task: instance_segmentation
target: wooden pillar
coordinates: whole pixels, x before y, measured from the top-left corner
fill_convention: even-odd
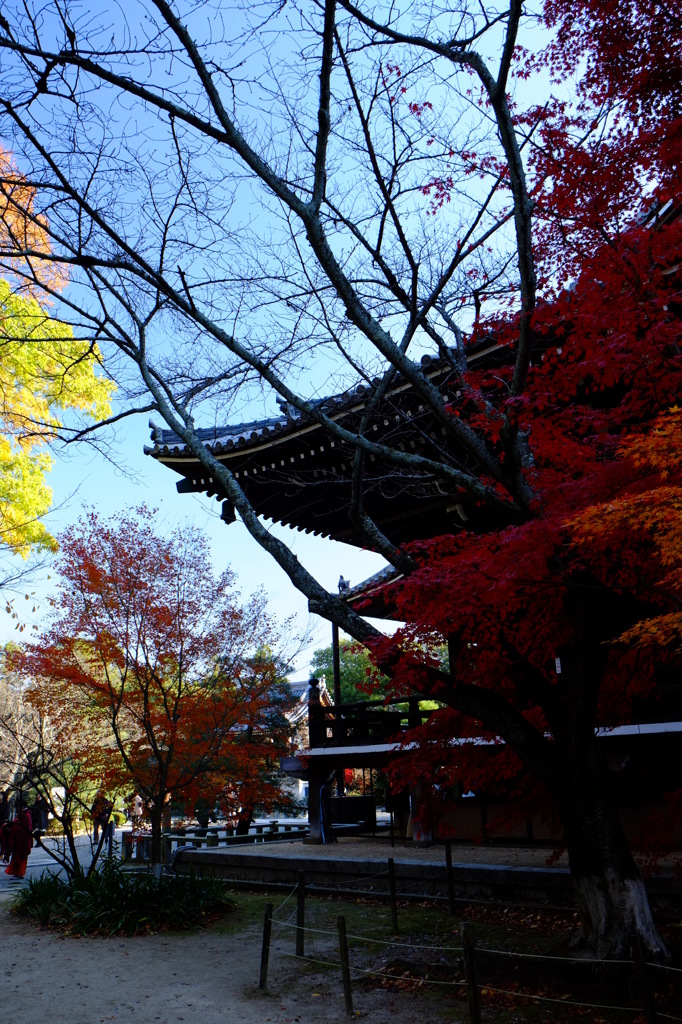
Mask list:
[[[304,842],[315,844],[322,844],[322,833],[321,788],[327,775],[321,768],[316,766],[315,758],[311,757],[309,762],[308,775],[308,818],[310,834]],[[319,681],[313,676],[309,682],[308,707],[308,719],[309,733],[308,744],[310,748],[322,747],[326,743],[326,728],[324,714],[320,701]]]
[[[319,680],[313,676],[309,682],[308,705],[309,747],[313,748],[325,745],[326,737],[326,730],[324,712],[320,700]]]
[[[431,829],[423,825],[421,819],[421,815],[426,792],[426,784],[420,780],[410,787],[410,796],[411,814],[413,827],[412,834],[412,838],[415,843],[427,844],[432,842],[432,834]]]
[[[318,844],[323,843],[323,833],[321,791],[328,775],[324,770],[311,765],[308,772],[309,787],[308,798],[308,811],[309,837],[305,838],[303,843]]]

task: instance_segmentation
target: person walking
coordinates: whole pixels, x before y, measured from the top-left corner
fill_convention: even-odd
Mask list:
[[[140,825],[144,810],[144,806],[143,801],[139,793],[135,792],[132,798],[130,806],[130,818],[135,829]]]
[[[10,825],[9,844],[11,859],[9,864],[5,870],[6,874],[18,878],[24,878],[26,870],[28,857],[33,844],[31,816],[25,801],[20,797],[17,802],[16,817]]]
[[[91,809],[91,815],[93,822],[93,843],[97,845],[99,837],[99,829],[102,828],[103,839],[108,839],[108,850],[110,858],[113,853],[114,823],[111,819],[113,808],[113,804],[106,796],[101,788],[97,793]]]
[[[9,841],[11,814],[11,807],[9,799],[11,790],[7,789],[0,796],[0,858],[2,862],[7,863],[9,859]]]

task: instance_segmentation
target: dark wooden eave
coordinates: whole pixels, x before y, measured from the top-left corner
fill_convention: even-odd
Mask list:
[[[197,431],[200,439],[235,476],[259,516],[308,532],[366,548],[367,542],[350,518],[351,484],[355,449],[332,438],[320,424],[283,404],[282,416]],[[410,472],[369,455],[365,463],[363,499],[365,510],[396,545],[473,526],[485,529],[481,512],[462,494],[444,486],[443,482]],[[410,385],[399,376],[372,420],[367,435],[373,441],[438,460],[450,454],[460,465],[468,466],[466,455],[452,451],[444,428],[435,423]],[[153,447],[145,447],[145,452],[183,478],[176,485],[179,493],[202,492],[223,502],[223,520],[234,521],[235,513],[225,493],[172,431],[152,428]],[[321,401],[327,415],[350,430],[357,430],[372,388],[362,385],[347,392]],[[422,372],[439,386],[447,400],[456,403],[460,397],[456,374],[446,362],[426,356],[422,358]],[[508,361],[510,352],[489,339],[468,356],[469,365],[489,366]]]

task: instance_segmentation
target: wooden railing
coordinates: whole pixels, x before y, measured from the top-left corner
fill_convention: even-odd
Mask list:
[[[408,700],[388,704],[381,700],[377,700],[343,704],[327,707],[320,703],[318,687],[311,681],[308,707],[309,713],[309,741],[311,747],[327,747],[377,744],[399,739],[402,732],[420,725],[430,717],[433,711],[420,709],[420,698],[414,697]]]
[[[248,834],[236,835],[234,829],[228,826],[174,830],[163,834],[164,862],[171,863],[178,850],[185,848],[203,848],[222,847],[288,840],[305,836],[309,831],[307,822],[295,823],[281,823],[274,820],[268,824],[257,824],[250,827]],[[122,836],[122,861],[135,860],[144,863],[150,859],[151,849],[151,834],[147,832],[123,831]]]

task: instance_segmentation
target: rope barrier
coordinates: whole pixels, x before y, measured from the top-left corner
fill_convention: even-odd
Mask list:
[[[678,968],[664,964],[646,961],[646,965],[649,967],[656,968],[660,970],[665,970],[671,972],[678,973],[682,973],[682,968]]]
[[[273,923],[274,921],[274,915],[278,913],[286,904],[291,898],[297,890],[297,885],[295,885],[279,906],[273,912]]]
[[[340,970],[340,963],[325,961],[305,956],[299,956],[296,954],[285,951],[281,951],[281,955],[304,962],[323,966],[339,968]]]
[[[282,931],[285,927],[296,927],[296,925],[290,925],[289,923],[294,915],[297,913],[297,908],[295,905],[285,922],[284,921],[276,921],[273,917],[271,922],[272,926],[278,925],[278,930],[273,938],[278,939],[281,937]],[[290,894],[281,906],[285,904],[291,896],[293,894]]]
[[[350,969],[356,976],[363,975],[385,978],[390,980],[405,981],[404,975],[390,974],[386,972],[375,971],[358,967]],[[293,953],[282,951],[282,955],[308,963],[341,969],[341,964],[337,962],[325,961],[305,956],[301,957]],[[457,988],[466,987],[467,982],[448,982],[429,979],[415,979],[427,984],[431,984]]]
[[[308,886],[311,895],[321,893],[355,896],[362,895],[372,898],[386,898],[390,894],[385,890],[377,891],[367,888],[346,888],[344,883],[326,883],[322,885],[318,883],[312,883]],[[449,898],[444,895],[425,892],[418,892],[402,889],[396,893],[398,898],[410,901],[416,900],[447,904]],[[475,898],[467,896],[455,896],[455,902],[467,906],[474,906],[495,907],[500,906],[500,901],[496,899]],[[545,904],[543,909],[561,912],[573,912],[573,908],[568,906],[549,904]],[[509,907],[527,908],[529,904],[511,901],[504,904]],[[366,876],[361,876],[357,881],[379,877],[389,872],[382,872],[378,875]],[[249,883],[244,882],[245,886]]]
[[[490,993],[550,1004],[637,1014],[641,1014],[641,1007],[598,1004],[563,998],[538,995],[526,992],[501,989],[488,985],[478,985],[480,993]],[[427,950],[460,954],[464,951],[462,946],[445,946],[386,940],[350,933],[347,937],[356,941],[400,949]],[[518,958],[576,963],[575,957],[519,952],[478,946],[479,953]],[[350,969],[356,978],[364,976],[405,982],[406,976],[366,968],[356,967]],[[301,956],[283,951],[279,951],[285,956],[326,967],[341,969],[341,963],[319,959],[315,948],[315,956]],[[466,987],[467,982],[442,981],[426,977],[410,979],[421,985],[435,985],[443,987],[459,988]],[[607,965],[630,966],[633,961],[621,959],[586,960],[591,965]],[[305,931],[314,935],[337,937],[336,931],[309,926],[307,919]],[[682,969],[648,961],[645,966],[676,973],[682,973]],[[289,923],[297,909],[294,909],[286,921],[272,920],[280,929],[297,928],[297,924]],[[659,1019],[680,1023],[682,1019],[658,1010]],[[298,889],[296,885],[279,907],[278,913]]]
[[[462,946],[445,946],[421,944],[410,942],[403,942],[392,940],[383,940],[360,935],[352,933],[348,933],[348,939],[352,938],[362,942],[370,943],[393,947],[415,950],[421,949],[426,950],[460,953],[464,950]],[[306,932],[336,937],[338,933],[332,930],[312,927],[306,925]],[[276,921],[273,917],[273,923],[281,926],[295,929],[297,925],[288,923],[290,917],[286,922]]]
[[[583,962],[592,965],[616,965],[631,966],[633,961],[629,959],[598,959],[581,961],[575,957],[539,954],[496,949],[480,945],[477,948],[479,952],[490,953],[502,956],[543,960],[560,961],[575,963]],[[648,967],[682,974],[682,969],[663,964],[646,961]]]
[[[363,942],[410,949],[418,949],[459,953],[463,952],[463,946],[444,946],[420,944],[409,942],[401,942],[393,940],[382,940],[355,934],[349,933],[347,938],[353,938]]]
[[[585,1008],[623,1012],[638,1014],[642,1012],[640,1007],[623,1006],[607,1004],[597,1004],[573,1000],[537,995],[525,992],[501,989],[488,985],[478,985],[481,994],[492,993],[557,1005],[574,1006]],[[350,968],[355,977],[368,976],[405,982],[405,976],[374,970],[355,967]],[[420,984],[454,988],[463,988],[468,986],[466,981],[458,982],[442,981],[426,977],[411,979]],[[341,969],[340,963],[305,956],[301,957],[282,950],[282,955],[316,965]],[[660,1018],[679,1023],[680,1019],[660,1011],[656,1011]]]
[[[355,973],[394,980],[403,981],[407,980],[404,975],[396,975],[383,972],[360,968],[351,968]],[[426,978],[408,979],[424,984],[435,985],[454,988],[460,988],[467,987],[467,981],[457,982],[452,982]]]
[[[337,936],[338,932],[329,930],[315,928],[306,924],[305,931],[324,935]],[[295,928],[299,927],[295,924],[288,924],[289,919],[285,922],[272,922],[279,924],[283,927]]]
[[[500,989],[487,985],[479,985],[479,990],[482,994],[485,992],[490,992],[514,997],[530,999],[536,1001],[562,1005],[567,1006],[576,1006],[604,1010],[609,1010],[639,1014],[643,1013],[641,1007],[627,1007],[604,1004],[595,1004],[564,999],[541,996],[528,993],[509,990]],[[659,1016],[666,1016],[665,1014],[658,1013]],[[675,1018],[668,1018],[674,1021]]]
[[[591,959],[582,961],[575,957],[516,952],[516,951],[501,950],[480,945],[477,945],[477,952],[520,958],[527,958],[543,960],[562,961],[574,963],[586,963],[592,965],[610,964],[615,965],[632,965],[633,961],[628,959],[622,960],[615,960]]]
[[[297,907],[294,907],[291,911],[288,916],[284,921],[280,921],[273,919],[273,925],[278,925],[282,927],[297,927],[297,925],[292,925],[289,923],[294,915],[297,911]]]
[[[584,962],[590,965],[611,965],[632,966],[632,961],[628,959],[598,959],[582,961],[570,956],[562,956],[533,953],[526,953],[492,948],[480,945],[477,952],[510,957],[574,963]],[[348,937],[364,943],[403,948],[459,953],[463,951],[463,946],[452,946],[424,944],[394,940],[383,940],[355,933],[348,933]],[[306,925],[306,930],[318,934],[336,937],[337,932],[333,930],[317,928]],[[647,966],[682,974],[682,969],[661,964],[647,962]],[[280,921],[273,918],[273,924],[282,927],[296,928],[298,926],[289,923],[294,912],[293,910],[286,921]],[[294,890],[280,906],[278,911],[283,907],[295,890]]]
[[[379,901],[387,898],[389,894],[386,890],[378,891],[367,889],[357,890],[330,884],[310,883],[306,887],[311,896],[325,895],[354,897],[360,895]],[[236,888],[255,891],[280,891],[286,888],[286,884],[273,881],[265,882],[254,879],[234,878],[225,878],[226,884]],[[400,897],[408,901],[430,902],[436,904],[447,904],[449,898],[443,895],[423,892],[418,893],[401,890]],[[502,902],[498,899],[487,899],[464,896],[455,896],[455,902],[468,906],[499,907]],[[575,908],[551,904],[543,904],[543,910],[573,913]],[[527,903],[505,901],[505,906],[511,907],[528,908]]]
[[[364,876],[360,876],[357,878],[353,877],[353,884],[380,878],[388,875],[388,869],[376,873]],[[334,883],[327,883],[324,888],[335,888]],[[337,883],[338,887],[344,883]],[[310,888],[314,888],[314,884]]]

